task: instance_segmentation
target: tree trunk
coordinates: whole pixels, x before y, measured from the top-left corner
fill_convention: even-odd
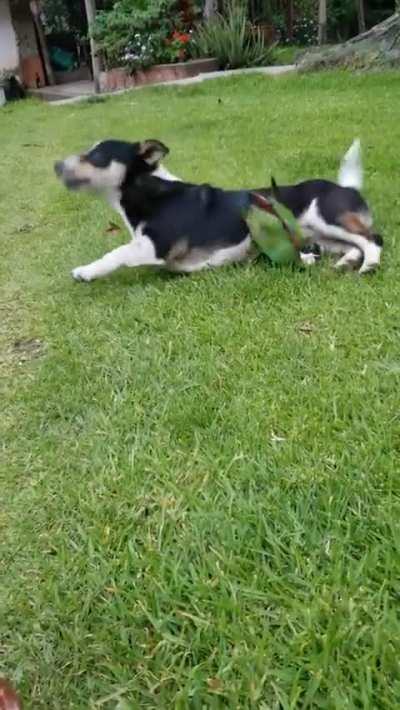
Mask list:
[[[291,41],[293,40],[293,35],[294,13],[294,0],[288,0],[286,8],[286,30],[288,39]]]
[[[364,0],[356,0],[356,7],[358,22],[358,30],[360,34],[366,32],[365,11],[364,4]]]
[[[400,13],[397,12],[390,17],[367,31],[360,34],[344,43],[320,50],[305,53],[299,63],[300,70],[306,71],[332,68],[338,66],[343,66],[354,69],[364,69],[389,66],[400,66]]]
[[[326,43],[327,39],[327,0],[319,0],[318,25],[318,45],[320,46]]]
[[[210,19],[211,17],[215,16],[218,10],[218,1],[216,0],[205,0],[204,14],[204,18],[206,19]]]

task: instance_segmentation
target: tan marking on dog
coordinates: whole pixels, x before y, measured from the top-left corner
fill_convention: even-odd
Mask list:
[[[364,222],[360,214],[350,212],[346,212],[341,216],[340,221],[347,231],[355,234],[359,234],[364,236],[369,239],[373,238],[372,237],[369,226]]]

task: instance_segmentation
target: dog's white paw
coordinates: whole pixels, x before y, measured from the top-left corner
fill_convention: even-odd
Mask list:
[[[359,272],[361,274],[372,272],[379,268],[382,249],[382,245],[369,241],[368,243],[368,247],[365,252],[364,260]]]
[[[302,263],[306,266],[312,266],[316,264],[318,260],[318,258],[315,254],[311,253],[300,253],[300,258]]]
[[[88,282],[92,280],[93,276],[90,267],[86,266],[81,266],[73,269],[72,273],[72,277],[77,281],[83,281]]]
[[[363,265],[361,267],[358,272],[360,274],[372,273],[378,269],[380,265],[379,261],[370,262],[364,261]]]

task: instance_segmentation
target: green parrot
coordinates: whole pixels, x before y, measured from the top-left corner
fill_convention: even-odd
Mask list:
[[[273,263],[280,264],[296,263],[300,260],[299,253],[305,242],[304,238],[299,225],[291,212],[273,197],[265,197],[258,193],[252,193],[256,201],[249,209],[245,218],[252,238],[261,252],[266,254]],[[273,194],[277,188],[272,180]]]

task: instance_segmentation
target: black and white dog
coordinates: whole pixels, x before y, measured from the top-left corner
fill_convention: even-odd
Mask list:
[[[320,247],[322,252],[341,254],[339,261],[335,264],[336,268],[359,266],[359,273],[366,273],[374,270],[379,266],[383,244],[382,236],[373,231],[373,220],[367,204],[360,193],[363,181],[360,140],[355,140],[341,162],[337,183],[325,180],[310,180],[290,186],[276,186],[273,181],[272,191],[276,199],[290,209],[298,220],[307,239]],[[271,190],[261,190],[265,194],[270,194]]]
[[[337,184],[321,180],[313,180],[291,186],[229,191],[209,186],[185,183],[172,175],[160,163],[170,150],[157,139],[134,143],[112,140],[107,140],[94,146],[87,152],[55,163],[55,172],[69,189],[94,191],[102,194],[123,219],[131,236],[130,242],[113,250],[94,262],[74,269],[72,275],[76,280],[89,281],[106,275],[122,266],[134,267],[144,265],[164,267],[172,271],[187,273],[247,260],[254,256],[255,250],[243,217],[251,204],[255,204],[255,194],[273,195],[291,210],[298,219],[310,245],[315,243],[325,251],[342,254],[337,266],[361,264],[360,273],[374,270],[379,264],[382,246],[382,238],[372,233],[372,219],[366,203],[358,192],[362,182],[359,142],[355,142],[342,161]],[[318,255],[312,252],[300,254],[304,263],[314,263]]]

